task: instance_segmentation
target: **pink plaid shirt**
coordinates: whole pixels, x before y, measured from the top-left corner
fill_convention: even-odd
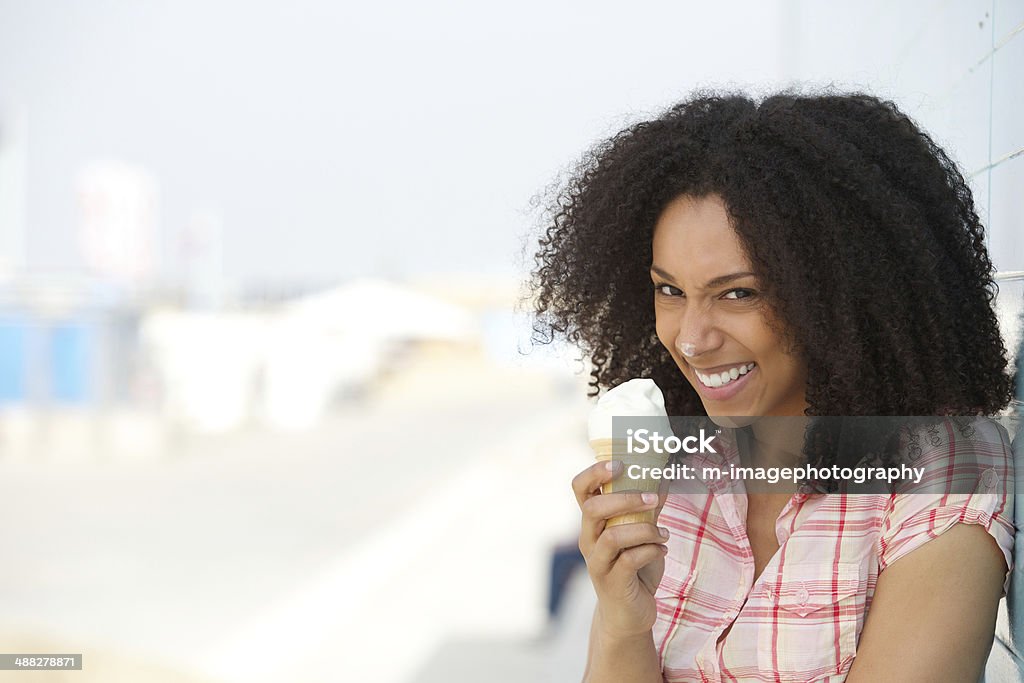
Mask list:
[[[687,681],[844,681],[852,664],[880,571],[959,522],[982,525],[996,540],[1011,570],[1014,532],[1012,455],[1003,430],[992,422],[976,423],[979,432],[967,438],[948,420],[941,429],[943,439],[932,436],[912,465],[928,466],[925,477],[936,474],[957,480],[957,490],[975,493],[820,494],[803,492],[792,495],[774,524],[780,547],[755,582],[753,556],[745,529],[746,499],[743,481],[726,479],[673,484],[658,523],[671,529],[665,573],[655,595],[658,613],[653,635],[667,683]],[[740,464],[734,446],[717,455],[701,454],[692,457],[696,467]],[[715,642],[731,622],[733,628],[721,643]]]

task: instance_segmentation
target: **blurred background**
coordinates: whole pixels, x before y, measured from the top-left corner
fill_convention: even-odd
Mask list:
[[[568,484],[593,458],[586,444],[586,366],[576,350],[557,344],[533,349],[521,282],[530,267],[539,217],[532,200],[595,142],[704,86],[746,87],[759,92],[794,84],[863,88],[896,101],[949,151],[970,179],[1002,284],[998,302],[1007,340],[1016,349],[1024,266],[1024,0],[649,2],[394,3],[0,0],[0,516],[0,652],[84,653],[84,672],[21,674],[42,681],[263,682],[580,680],[594,595],[584,571],[571,571],[579,515]]]

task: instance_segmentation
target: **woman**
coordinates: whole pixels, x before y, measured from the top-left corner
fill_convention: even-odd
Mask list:
[[[992,266],[970,192],[953,161],[891,103],[864,94],[776,95],[757,102],[743,95],[698,94],[655,119],[636,124],[595,148],[557,194],[534,272],[538,332],[547,340],[558,334],[590,352],[593,394],[635,377],[652,377],[664,393],[669,415],[749,418],[753,439],[749,453],[726,452],[720,465],[742,456],[760,465],[783,466],[812,458],[811,449],[790,434],[773,433],[771,417],[993,415],[1010,403],[1013,385],[993,309]],[[1012,466],[1005,435],[992,422],[973,435],[964,423],[936,417],[926,433],[902,433],[897,445],[878,455],[893,462],[908,455],[933,469],[967,456],[967,487],[939,494],[836,495],[819,491],[781,492],[734,483],[709,485],[703,496],[683,495],[645,501],[639,493],[600,494],[600,486],[621,474],[600,463],[581,472],[572,483],[583,516],[579,543],[598,597],[586,674],[587,681],[977,681],[991,644],[997,604],[1008,582],[1012,547]],[[615,514],[651,508],[661,511],[657,524],[604,525]]]

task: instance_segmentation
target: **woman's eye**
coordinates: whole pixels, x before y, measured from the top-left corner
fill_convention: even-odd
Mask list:
[[[656,292],[662,295],[667,296],[678,296],[682,294],[681,290],[673,286],[665,284],[656,284],[655,287]]]
[[[746,299],[754,296],[755,294],[754,290],[738,288],[730,290],[723,295],[723,298],[728,299]]]

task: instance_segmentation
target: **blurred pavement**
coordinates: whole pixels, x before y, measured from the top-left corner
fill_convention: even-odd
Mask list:
[[[588,405],[582,385],[462,358],[435,359],[406,369],[362,403],[349,403],[313,431],[293,435],[253,431],[181,441],[169,457],[134,462],[50,464],[0,458],[0,539],[8,557],[0,566],[0,631],[6,652],[21,639],[52,644],[53,651],[84,653],[85,671],[61,674],[32,673],[33,681],[374,681],[434,680],[453,661],[485,660],[490,670],[503,671],[502,660],[487,647],[523,643],[539,645],[538,668],[554,640],[545,623],[549,547],[575,537],[578,514],[569,486],[572,476],[589,462],[585,422]],[[477,680],[483,671],[471,668],[463,680]]]

